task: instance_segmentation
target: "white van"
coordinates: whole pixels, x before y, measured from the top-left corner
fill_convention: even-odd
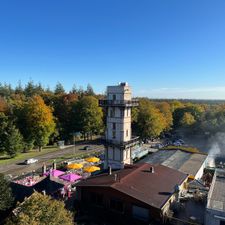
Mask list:
[[[28,165],[34,163],[38,162],[38,159],[32,158],[28,159],[23,162]]]

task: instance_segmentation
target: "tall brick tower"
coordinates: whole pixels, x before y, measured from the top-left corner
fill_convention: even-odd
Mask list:
[[[104,167],[108,169],[109,165],[112,169],[119,169],[123,168],[125,164],[132,164],[131,152],[131,148],[139,142],[137,137],[132,137],[131,122],[131,108],[138,105],[138,100],[132,100],[131,92],[131,88],[129,87],[127,83],[121,83],[116,86],[107,86],[107,100],[99,100],[99,105],[106,108],[107,118],[107,124],[105,136],[106,143],[105,158],[105,163]]]

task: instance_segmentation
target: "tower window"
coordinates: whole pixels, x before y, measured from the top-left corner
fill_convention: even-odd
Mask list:
[[[127,118],[129,115],[129,109],[127,109]]]
[[[116,128],[116,123],[113,123],[113,130],[117,129]]]
[[[121,108],[120,113],[121,118],[125,117],[124,116],[124,110],[122,109]]]
[[[111,119],[113,117],[115,117],[115,109],[114,108],[110,110],[110,115]]]
[[[128,137],[128,132],[130,131],[126,130],[126,137]]]
[[[113,131],[112,134],[114,140],[116,137],[116,131]]]

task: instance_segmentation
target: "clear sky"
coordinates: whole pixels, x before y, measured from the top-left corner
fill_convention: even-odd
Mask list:
[[[210,98],[225,99],[225,0],[219,0],[119,0],[40,0],[36,1],[26,0],[0,0],[0,82],[7,82],[15,86],[20,79],[23,84],[32,79],[35,82],[40,82],[53,88],[58,81],[64,85],[66,90],[70,90],[73,84],[85,86],[90,83],[96,92],[103,93],[105,86],[115,84],[121,81],[126,81],[133,87],[134,95],[139,96],[175,98]]]

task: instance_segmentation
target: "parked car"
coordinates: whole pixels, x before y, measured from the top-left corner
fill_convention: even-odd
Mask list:
[[[23,162],[28,165],[31,164],[38,162],[38,159],[32,158],[28,159]]]
[[[82,149],[87,150],[91,150],[92,149],[91,146],[86,146]]]
[[[176,141],[172,144],[175,146],[181,146],[183,144],[181,142],[177,141]]]

